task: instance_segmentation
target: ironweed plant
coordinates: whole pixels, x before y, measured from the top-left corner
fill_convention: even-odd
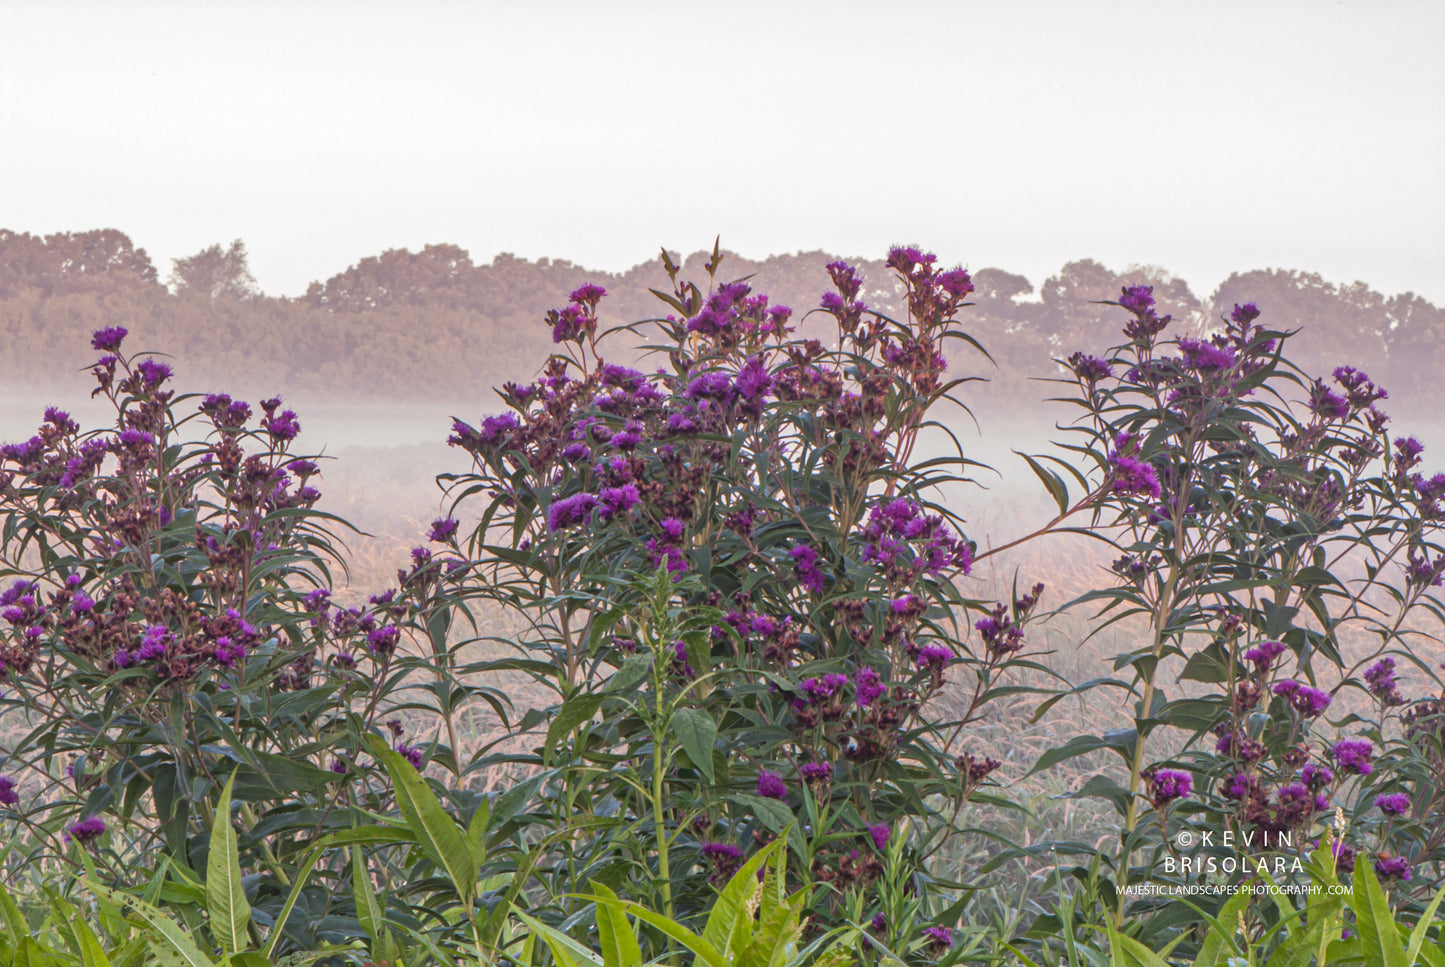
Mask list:
[[[126,887],[159,876],[192,926],[199,925],[212,830],[235,822],[253,935],[270,934],[270,949],[307,949],[364,935],[349,888],[334,891],[328,879],[345,875],[349,853],[331,853],[307,879],[307,855],[328,837],[395,812],[392,783],[366,743],[378,735],[419,768],[425,757],[450,764],[448,705],[459,689],[446,647],[449,590],[465,569],[464,562],[418,547],[397,588],[347,608],[331,600],[331,569],[342,562],[334,530],[345,523],[317,509],[317,459],[296,452],[298,416],[274,398],[253,407],[224,395],[176,395],[170,365],[153,355],[124,353],[125,328],[114,327],[94,334],[96,391],[114,408],[113,426],[86,432],[67,413],[51,407],[35,437],[0,448],[0,591],[3,751],[0,767],[0,816],[13,835],[4,860],[7,874],[39,881],[86,867],[108,885]],[[403,737],[402,711],[431,711],[440,738],[431,743]],[[300,914],[277,930],[283,906]],[[404,647],[409,640],[424,643],[421,658]],[[235,796],[221,797],[228,778]]]
[[[1119,753],[1124,780],[1096,775],[1080,793],[1112,801],[1120,816],[1119,848],[1102,865],[1069,869],[1113,923],[1155,949],[1172,939],[1198,940],[1198,915],[1185,900],[1128,895],[1130,885],[1202,883],[1291,870],[1329,827],[1348,832],[1333,847],[1341,877],[1365,862],[1392,891],[1400,918],[1415,917],[1445,873],[1445,784],[1439,642],[1411,619],[1443,617],[1436,592],[1445,569],[1440,545],[1445,475],[1423,476],[1419,441],[1392,433],[1380,405],[1387,393],[1354,367],[1340,366],[1329,381],[1305,377],[1282,355],[1290,334],[1262,329],[1255,305],[1237,306],[1216,336],[1167,338],[1170,317],[1158,315],[1150,287],[1132,286],[1113,303],[1129,313],[1124,342],[1099,357],[1076,352],[1067,362],[1081,418],[1072,446],[1102,480],[1094,531],[1115,543],[1114,586],[1082,596],[1079,602],[1099,602],[1106,623],[1142,615],[1149,629],[1145,641],[1113,662],[1130,676],[1083,684],[1125,689],[1134,700],[1131,720],[1099,735],[1080,736],[1041,757],[1037,769],[1098,748]],[[1168,762],[1150,754],[1150,737],[1165,727],[1185,736],[1184,751]],[[1056,492],[1062,509],[1067,493],[1060,477]],[[1279,911],[1260,914],[1272,925]]]
[[[835,341],[795,338],[791,311],[739,282],[720,283],[715,249],[704,292],[663,255],[673,290],[659,293],[667,316],[601,333],[596,312],[605,290],[585,285],[548,318],[558,349],[538,381],[502,390],[508,409],[475,425],[456,421],[450,442],[474,457],[474,471],[450,477],[460,513],[476,508],[469,549],[478,562],[471,594],[526,615],[528,631],[507,666],[532,676],[554,694],[544,741],[526,757],[536,798],[512,823],[536,850],[539,914],[555,922],[577,915],[576,887],[593,881],[687,922],[698,917],[748,856],[789,829],[787,870],[794,883],[812,882],[806,921],[814,933],[844,922],[862,923],[894,950],[947,950],[969,885],[958,870],[931,870],[926,860],[1000,764],[970,748],[968,726],[991,700],[1011,692],[1009,670],[1038,666],[1021,655],[1044,588],[1032,585],[998,603],[970,599],[958,586],[978,559],[958,517],[936,502],[939,485],[962,480],[972,464],[963,456],[916,462],[912,456],[926,432],[945,432],[934,415],[969,379],[947,379],[944,348],[952,342],[985,355],[956,319],[973,287],[966,270],[941,268],[931,254],[898,246],[887,261],[904,288],[908,317],[895,320],[864,305],[859,273],[840,261],[827,266],[833,286],[816,310],[832,322]],[[644,332],[664,366],[650,373],[607,362],[602,353],[614,338]],[[944,716],[933,700],[951,679],[971,697],[957,717]],[[484,770],[503,757],[482,757],[470,767]]]

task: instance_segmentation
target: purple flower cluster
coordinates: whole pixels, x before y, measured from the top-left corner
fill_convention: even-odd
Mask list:
[[[904,498],[895,498],[872,507],[862,535],[866,545],[861,556],[863,561],[882,564],[891,570],[902,569],[907,561],[910,571],[940,575],[947,569],[957,569],[965,575],[970,573],[972,566],[972,548],[951,532],[941,516],[925,514],[919,504]],[[911,558],[904,553],[911,550]]]
[[[1359,775],[1369,775],[1373,770],[1372,760],[1374,753],[1373,745],[1369,741],[1360,739],[1341,739],[1331,748],[1331,755],[1339,771]]]
[[[1273,691],[1276,696],[1284,697],[1291,707],[1303,718],[1311,718],[1322,714],[1331,702],[1331,695],[1327,693],[1293,681],[1284,681],[1275,685]]]
[[[107,826],[103,818],[96,816],[91,816],[67,826],[63,837],[65,842],[78,842],[84,844],[96,839],[106,832]]]
[[[421,769],[423,765],[423,753],[421,749],[403,743],[396,746],[396,751],[417,770]]]
[[[1277,641],[1264,641],[1259,644],[1245,651],[1242,656],[1243,660],[1254,665],[1256,671],[1261,677],[1267,674],[1272,666],[1275,659],[1287,651],[1287,646]]]
[[[1386,656],[1365,670],[1364,676],[1369,692],[1385,705],[1390,706],[1404,704],[1404,699],[1398,689],[1398,678],[1395,673],[1395,662],[1393,658]]]
[[[1412,868],[1410,862],[1405,857],[1380,854],[1374,864],[1375,871],[1381,879],[1392,880],[1409,881],[1412,877]]]
[[[18,804],[19,798],[15,781],[10,776],[0,776],[0,805],[7,806],[12,806]]]
[[[863,667],[856,672],[855,698],[857,705],[861,707],[869,707],[881,696],[887,692],[887,688],[876,671],[868,667]]]
[[[761,771],[757,778],[757,793],[760,797],[781,800],[787,799],[787,788],[782,778],[776,774],[766,771]]]
[[[791,549],[789,554],[794,566],[794,573],[803,588],[814,595],[822,595],[827,588],[827,578],[818,565],[820,557],[816,550],[806,545],[799,545]]]
[[[1409,812],[1412,804],[1409,795],[1405,793],[1395,793],[1377,797],[1373,803],[1385,814],[1391,816],[1402,816]]]
[[[1152,286],[1135,285],[1123,287],[1117,304],[1132,313],[1134,317],[1125,327],[1124,332],[1131,340],[1149,340],[1167,327],[1172,318],[1168,315],[1161,317],[1157,314]]]
[[[1110,474],[1112,478],[1111,492],[1125,495],[1136,494],[1156,501],[1161,495],[1161,487],[1155,469],[1149,464],[1114,451],[1110,455]]]
[[[1186,772],[1175,770],[1155,770],[1148,777],[1151,800],[1156,809],[1177,800],[1189,796],[1192,791],[1192,776]]]

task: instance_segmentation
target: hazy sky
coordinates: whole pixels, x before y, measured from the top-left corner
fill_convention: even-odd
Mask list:
[[[173,259],[240,236],[264,291],[289,295],[385,248],[457,242],[482,263],[501,250],[617,270],[650,257],[660,245],[692,252],[721,234],[725,246],[754,257],[809,248],[877,257],[894,241],[920,242],[947,260],[1024,272],[1036,285],[1070,258],[1164,265],[1206,295],[1230,270],[1272,266],[1316,270],[1332,281],[1365,280],[1388,294],[1409,289],[1445,304],[1445,2],[1108,2],[544,3],[94,2],[0,0],[0,227],[39,233],[116,226],[148,249],[164,278]]]

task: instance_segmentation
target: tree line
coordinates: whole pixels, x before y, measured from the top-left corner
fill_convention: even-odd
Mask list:
[[[441,399],[537,371],[553,347],[544,314],[585,281],[608,288],[599,313],[603,326],[656,317],[667,309],[649,290],[670,288],[659,261],[615,273],[594,271],[561,259],[525,259],[505,252],[480,265],[456,244],[434,244],[415,252],[396,248],[359,261],[295,298],[265,296],[249,271],[244,243],[218,244],[174,261],[164,284],[146,251],[117,229],[43,235],[0,230],[0,377],[13,387],[49,383],[57,360],[73,359],[93,329],[124,324],[147,346],[170,353],[197,379],[223,381],[239,390],[348,398]],[[1095,336],[1108,308],[1095,302],[1116,297],[1122,285],[1151,284],[1160,307],[1194,330],[1216,328],[1235,303],[1255,302],[1270,328],[1302,331],[1297,362],[1320,372],[1346,362],[1370,373],[1409,409],[1424,407],[1438,363],[1445,311],[1410,292],[1389,297],[1360,282],[1339,285],[1307,271],[1268,269],[1237,272],[1204,298],[1161,267],[1136,265],[1119,272],[1084,258],[1067,264],[1040,284],[1000,268],[976,269],[974,307],[962,318],[990,349],[998,368],[969,390],[980,403],[1032,404],[1044,395],[1031,379],[1057,371],[1055,362]],[[748,278],[753,288],[794,309],[793,321],[805,332],[827,340],[832,330],[818,314],[806,316],[822,294],[817,284],[834,255],[817,251],[754,260],[727,253],[719,278]],[[864,302],[887,313],[899,312],[901,290],[881,259],[855,261],[865,280]],[[681,259],[684,277],[703,278],[707,252]]]

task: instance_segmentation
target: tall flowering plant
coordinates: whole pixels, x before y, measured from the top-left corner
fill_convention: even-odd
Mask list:
[[[593,879],[686,919],[710,905],[714,891],[758,845],[788,834],[791,877],[814,885],[809,916],[815,930],[851,917],[899,948],[948,946],[954,913],[923,905],[932,879],[922,859],[1000,763],[970,749],[968,729],[1020,656],[1042,586],[997,605],[970,599],[961,588],[978,554],[959,520],[932,496],[969,466],[964,457],[920,463],[912,457],[935,411],[965,380],[948,380],[944,349],[953,342],[980,349],[956,322],[973,287],[966,270],[942,268],[930,254],[899,246],[887,260],[905,294],[908,317],[894,320],[864,304],[864,278],[842,261],[827,266],[832,286],[814,311],[831,324],[833,342],[796,337],[792,312],[741,282],[719,282],[715,251],[704,292],[663,255],[672,290],[658,293],[669,314],[622,332],[650,331],[661,367],[649,372],[606,361],[596,313],[603,289],[585,285],[549,317],[558,349],[537,381],[501,390],[506,409],[475,424],[456,421],[450,442],[473,457],[473,471],[450,478],[475,522],[469,544],[484,580],[473,591],[525,616],[514,665],[552,692],[545,740],[530,761],[537,795],[531,814],[543,879],[564,915],[571,884]],[[951,676],[968,677],[972,701],[951,715],[935,699]]]
[[[1066,363],[1082,414],[1075,448],[1097,471],[1096,525],[1117,547],[1112,586],[1085,596],[1115,620],[1134,618],[1149,629],[1139,648],[1116,656],[1115,667],[1132,676],[1108,682],[1131,692],[1133,712],[1125,727],[1097,736],[1082,736],[1043,757],[1040,767],[1101,747],[1120,753],[1125,779],[1095,778],[1084,792],[1114,801],[1121,818],[1119,849],[1110,857],[1106,895],[1117,925],[1128,921],[1147,943],[1165,943],[1190,916],[1180,900],[1132,899],[1123,891],[1132,883],[1196,881],[1212,870],[1287,872],[1330,827],[1341,870],[1366,861],[1410,903],[1445,875],[1445,786],[1441,780],[1440,646],[1418,621],[1443,617],[1435,592],[1445,566],[1440,544],[1445,475],[1424,476],[1418,440],[1391,432],[1383,389],[1350,365],[1337,368],[1329,380],[1309,378],[1291,367],[1283,353],[1289,334],[1262,329],[1255,305],[1236,306],[1217,335],[1173,337],[1170,316],[1159,314],[1149,286],[1130,286],[1112,303],[1129,313],[1123,342],[1101,357],[1075,353]],[[1173,759],[1159,762],[1160,730],[1172,730]]]
[[[167,874],[185,899],[206,879],[207,851],[218,823],[240,828],[237,862],[246,875],[256,930],[276,935],[270,949],[307,949],[364,935],[350,891],[336,892],[325,881],[346,869],[349,857],[328,854],[308,868],[304,858],[313,845],[395,810],[390,781],[368,752],[367,734],[382,736],[419,768],[425,756],[450,761],[450,719],[437,703],[408,717],[438,724],[436,741],[405,738],[397,692],[417,677],[453,681],[445,643],[448,592],[464,565],[444,551],[417,548],[394,589],[348,606],[332,600],[331,575],[340,560],[334,531],[344,523],[317,509],[320,467],[296,447],[300,419],[277,398],[251,405],[223,394],[177,395],[170,366],[153,354],[125,352],[126,329],[114,326],[93,334],[95,393],[113,409],[113,425],[85,432],[69,414],[52,406],[34,437],[0,447],[0,723],[0,819],[15,836],[7,861],[16,875],[52,876],[67,865],[90,864],[108,884],[121,888]],[[294,884],[297,901],[316,915],[277,922]],[[408,640],[436,646],[417,655]],[[221,797],[227,779],[234,779],[234,796]]]

